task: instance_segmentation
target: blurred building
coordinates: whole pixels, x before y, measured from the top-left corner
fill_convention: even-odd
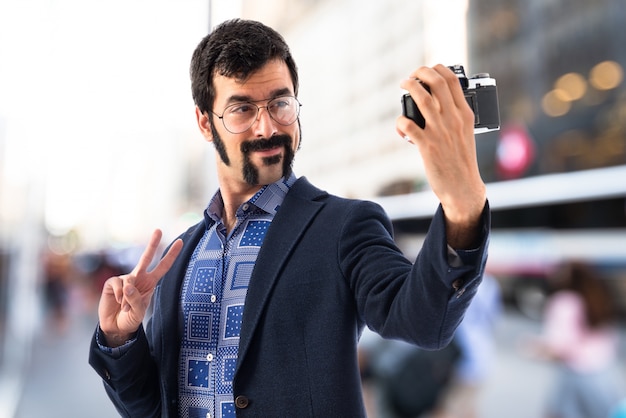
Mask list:
[[[382,193],[419,191],[425,185],[420,155],[395,132],[395,121],[401,111],[401,95],[400,82],[419,66],[443,63],[448,65],[466,62],[466,0],[448,0],[445,7],[435,0],[410,1],[400,0],[376,2],[316,0],[259,2],[243,1],[242,13],[244,17],[259,19],[278,29],[290,45],[300,72],[300,100],[303,104],[301,115],[303,134],[302,148],[296,157],[295,170],[298,175],[305,175],[317,185],[331,192],[353,197],[371,197]]]
[[[495,134],[488,134],[478,142],[480,166],[486,182],[558,173],[566,173],[626,165],[626,83],[624,77],[626,66],[626,53],[623,47],[626,40],[623,24],[626,19],[626,4],[620,0],[601,0],[592,2],[536,1],[510,1],[472,0],[469,11],[470,60],[486,66],[498,80],[503,130]],[[555,227],[626,227],[624,194],[616,193],[603,199],[581,199],[574,205],[559,209],[503,213],[496,218],[496,224],[530,226],[543,223]],[[606,178],[606,182],[618,183],[617,178]]]
[[[279,29],[285,35],[301,71],[303,146],[296,159],[296,172],[332,192],[359,198],[377,197],[394,221],[397,237],[409,254],[417,251],[437,202],[425,183],[420,156],[395,134],[395,119],[400,113],[399,81],[420,65],[463,63],[469,75],[486,72],[497,80],[501,117],[501,130],[477,136],[479,167],[488,187],[494,226],[489,268],[504,282],[504,289],[527,312],[537,312],[548,285],[546,278],[557,263],[568,258],[582,258],[600,265],[621,295],[626,295],[626,183],[620,180],[626,176],[626,54],[623,24],[626,20],[626,4],[621,0],[573,1],[557,0],[472,0],[441,3],[432,1],[364,3],[355,1],[314,0],[291,2],[278,0],[269,4],[243,0],[243,16],[260,19]]]
[[[447,2],[445,8],[435,1],[392,1],[365,5],[356,1],[304,0],[296,2],[277,0],[268,4],[249,1],[242,1],[242,16],[259,19],[277,28],[288,40],[301,71],[301,92],[304,145],[297,161],[300,171],[331,189],[360,197],[374,195],[395,183],[423,184],[421,166],[394,132],[394,122],[399,113],[399,81],[420,65],[464,63],[468,74],[487,72],[497,79],[502,123],[502,131],[481,135],[478,142],[480,165],[483,176],[487,182],[545,174],[589,169],[626,164],[626,85],[623,81],[626,62],[624,22],[626,6],[622,0],[600,0],[592,2],[555,0],[513,1],[479,0]],[[520,137],[525,144],[508,141],[510,137]]]
[[[32,344],[48,325],[45,298],[44,255],[68,257],[78,249],[96,251],[105,247],[144,241],[155,227],[163,228],[167,240],[191,222],[190,213],[201,212],[211,188],[215,186],[209,148],[197,132],[189,87],[188,68],[191,51],[208,29],[208,3],[204,0],[177,2],[167,0],[129,3],[122,0],[102,3],[73,0],[33,0],[26,5],[18,0],[0,1],[0,195],[0,416],[12,416],[10,411],[19,397],[25,369],[29,366]]]
[[[626,3],[621,0],[605,0],[587,1],[543,0],[517,1],[471,0],[468,14],[470,61],[488,69],[498,81],[503,126],[501,132],[479,141],[480,165],[485,180],[490,181],[529,176],[599,168],[626,164],[626,84],[624,80],[626,65],[626,32],[622,29],[626,18]],[[507,135],[514,136],[518,131],[531,142],[533,151],[524,162],[507,156]]]
[[[503,199],[493,216],[494,237],[490,265],[506,286],[509,296],[527,313],[536,314],[550,285],[548,279],[556,263],[571,258],[585,260],[595,265],[610,282],[622,311],[626,315],[626,186],[622,179],[626,174],[626,52],[623,47],[626,41],[623,24],[626,20],[626,4],[622,0],[572,1],[553,0],[509,1],[471,0],[468,16],[470,61],[484,64],[498,81],[503,129],[496,134],[488,134],[478,142],[479,163],[485,180],[518,198]]]

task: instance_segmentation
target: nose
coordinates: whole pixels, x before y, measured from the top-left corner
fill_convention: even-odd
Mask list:
[[[256,121],[253,125],[254,133],[257,137],[262,137],[269,138],[274,135],[277,131],[276,122],[272,119],[268,110],[266,106],[260,106]]]

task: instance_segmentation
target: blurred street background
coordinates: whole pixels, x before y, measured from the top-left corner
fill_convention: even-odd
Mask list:
[[[526,357],[517,344],[527,334],[540,333],[544,305],[554,286],[552,279],[556,266],[566,260],[581,260],[593,266],[610,287],[623,323],[626,318],[626,60],[625,0],[392,0],[378,3],[349,0],[132,0],[3,0],[0,4],[0,418],[42,416],[53,417],[116,416],[96,376],[87,365],[88,341],[95,325],[98,294],[105,278],[131,270],[154,228],[164,230],[164,245],[198,219],[218,184],[214,176],[213,151],[197,132],[187,70],[193,49],[212,26],[232,17],[253,18],[274,27],[285,36],[300,70],[303,140],[293,170],[333,194],[379,201],[391,216],[398,241],[410,259],[416,256],[436,205],[417,154],[395,133],[395,121],[400,113],[401,81],[420,65],[463,64],[468,75],[487,73],[497,81],[501,130],[477,135],[477,156],[494,217],[488,271],[498,282],[505,311],[494,330],[494,369],[480,395],[481,417],[539,418],[555,365]]]
[[[44,416],[48,418],[88,417],[93,418],[109,418],[117,416],[115,409],[106,396],[100,380],[87,363],[87,345],[91,337],[96,319],[94,315],[74,313],[71,326],[66,333],[43,332],[37,336],[29,364],[23,371],[23,387],[19,397],[11,400],[15,405],[15,418],[26,418]],[[499,323],[495,338],[497,348],[494,359],[494,374],[488,379],[479,399],[480,418],[524,418],[541,417],[542,408],[554,371],[549,364],[528,358],[521,354],[517,346],[522,336],[539,332],[539,323],[524,317],[515,312],[506,312]],[[622,362],[622,366],[626,371],[626,362]]]

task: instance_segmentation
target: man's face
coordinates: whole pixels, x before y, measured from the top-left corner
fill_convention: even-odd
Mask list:
[[[218,173],[222,186],[228,184],[232,187],[246,187],[270,184],[289,174],[299,139],[299,128],[298,121],[286,127],[278,123],[271,118],[266,108],[261,108],[252,126],[242,133],[234,134],[225,129],[224,125],[218,117],[209,113],[212,122],[207,140],[212,141],[219,156],[218,165]],[[260,106],[265,106],[269,100],[282,96],[293,96],[293,84],[286,64],[281,61],[271,61],[243,82],[236,79],[217,75],[214,79],[216,94],[213,111],[221,115],[225,108],[235,103],[252,102]]]

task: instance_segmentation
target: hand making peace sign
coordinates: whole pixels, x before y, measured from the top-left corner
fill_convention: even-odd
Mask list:
[[[110,347],[116,347],[125,343],[138,329],[143,320],[151,299],[156,284],[171,267],[183,247],[183,242],[179,239],[174,242],[167,253],[152,271],[147,270],[153,259],[157,250],[163,233],[158,229],[153,232],[148,245],[135,268],[128,274],[112,277],[107,280],[103,288],[98,310],[100,328],[105,336],[106,344]]]

